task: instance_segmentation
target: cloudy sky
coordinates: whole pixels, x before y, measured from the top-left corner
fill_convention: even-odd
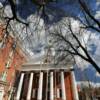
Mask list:
[[[80,13],[79,8],[76,2],[76,0],[58,0],[58,3],[56,4],[54,3],[53,5],[52,3],[46,6],[46,12],[48,19],[49,20],[44,21],[44,18],[39,16],[36,10],[37,8],[34,4],[29,1],[31,0],[28,0],[26,3],[25,2],[23,7],[20,3],[21,0],[17,0],[18,8],[18,12],[17,12],[21,19],[25,20],[29,22],[31,22],[29,26],[31,26],[27,29],[27,33],[26,33],[25,29],[23,25],[19,24],[15,21],[16,22],[11,22],[11,24],[15,32],[15,33],[19,33],[14,35],[16,35],[17,38],[18,36],[20,41],[21,39],[21,44],[23,47],[25,51],[29,56],[30,54],[30,58],[37,60],[41,57],[41,59],[44,53],[43,51],[45,47],[47,44],[47,38],[48,32],[45,28],[45,24],[46,25],[48,26],[58,22],[59,21],[64,17],[67,15],[68,16],[79,16]],[[83,74],[87,74],[89,80],[96,82],[100,82],[100,76],[93,68],[92,69],[90,64],[88,64],[82,60],[78,59],[77,66],[75,72],[76,73],[76,77],[78,81],[82,79],[82,78],[87,76],[82,75],[79,77],[82,71],[83,73]],[[100,67],[100,33],[94,33],[94,31],[91,35],[89,34],[85,35],[84,38],[86,41],[89,35],[90,35],[89,41],[88,44],[88,49],[92,57],[93,55],[94,59]],[[96,11],[95,17],[99,19],[100,19],[100,1],[96,2],[96,0],[86,0],[90,6],[91,7],[92,7],[94,11]],[[12,13],[8,4],[5,7],[5,12],[6,16],[12,17]],[[2,7],[2,2],[6,1],[4,0],[0,0],[1,4],[0,4]],[[27,34],[28,32],[28,35],[29,39],[28,41]],[[75,24],[74,26],[78,25],[76,24],[78,23],[74,23]],[[86,79],[83,78],[85,81]],[[34,59],[33,57],[34,55]],[[83,67],[84,66],[86,67]]]

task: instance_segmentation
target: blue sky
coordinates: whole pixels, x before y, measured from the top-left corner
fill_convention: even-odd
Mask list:
[[[96,73],[95,69],[91,67],[93,66],[91,65],[89,65],[89,67],[83,70],[82,69],[77,67],[75,68],[75,72],[76,80],[79,81],[88,81],[88,80],[95,83],[100,83],[100,76],[97,76]]]

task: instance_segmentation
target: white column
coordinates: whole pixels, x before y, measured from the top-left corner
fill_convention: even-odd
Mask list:
[[[53,72],[50,72],[50,100],[54,100],[54,91],[53,88],[54,90],[53,83]]]
[[[31,95],[32,89],[33,77],[34,74],[32,73],[31,72],[30,77],[28,89],[27,98],[27,100],[31,100]]]
[[[17,92],[16,100],[20,100],[20,97],[22,88],[24,76],[26,74],[22,73],[20,79]]]
[[[39,81],[38,93],[37,100],[42,100],[42,93],[43,81],[43,72],[40,72]]]
[[[61,71],[61,83],[62,95],[62,100],[66,100],[66,96],[65,85],[64,77],[64,73],[65,72]]]
[[[72,88],[74,100],[79,100],[78,94],[76,81],[75,78],[74,72],[72,70],[71,75],[72,80],[71,78],[72,84]]]

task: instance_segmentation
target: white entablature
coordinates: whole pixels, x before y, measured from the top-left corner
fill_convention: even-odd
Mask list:
[[[57,64],[59,65],[52,64],[48,64],[46,63],[42,64],[38,64],[26,63],[27,64],[22,65],[21,71],[26,71],[39,70],[64,70],[68,71],[73,69],[72,64],[67,65]]]

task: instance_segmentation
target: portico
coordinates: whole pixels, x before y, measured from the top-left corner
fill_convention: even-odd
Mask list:
[[[17,89],[16,100],[24,99],[27,100],[78,100],[78,98],[77,87],[71,85],[76,85],[75,79],[72,66],[71,68],[70,66],[69,68],[70,64],[67,68],[65,65],[61,65],[57,66],[52,64],[27,64],[23,65],[21,70],[19,71],[21,72],[19,81]],[[61,67],[62,66],[64,67]]]

